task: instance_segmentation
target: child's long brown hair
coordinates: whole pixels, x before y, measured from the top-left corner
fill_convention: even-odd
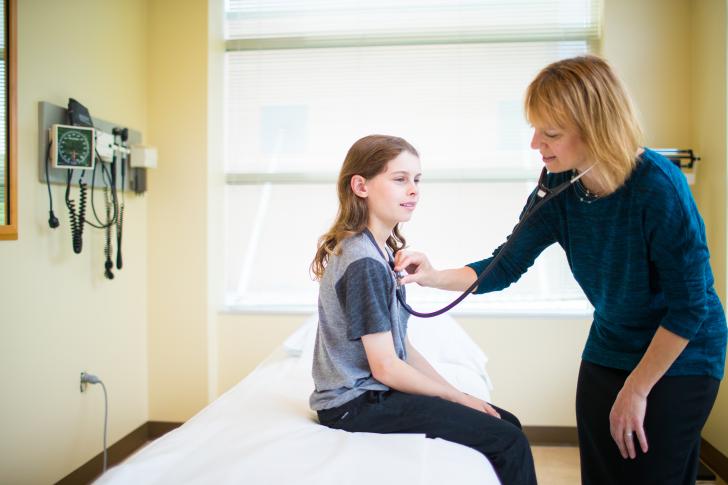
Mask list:
[[[414,147],[402,138],[383,135],[369,135],[355,142],[347,154],[337,180],[337,189],[339,205],[335,222],[327,232],[319,238],[316,254],[311,264],[310,269],[315,279],[320,280],[323,275],[329,256],[337,253],[339,244],[346,238],[360,233],[366,228],[368,221],[368,209],[366,201],[353,193],[350,182],[353,175],[359,175],[368,180],[385,171],[387,163],[404,151],[420,156]],[[405,247],[405,239],[400,232],[398,223],[385,243],[395,252]]]

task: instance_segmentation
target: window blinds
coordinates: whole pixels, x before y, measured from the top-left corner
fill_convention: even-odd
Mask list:
[[[558,41],[596,39],[599,35],[599,3],[595,1],[573,0],[429,0],[370,0],[366,1],[344,0],[301,1],[297,0],[229,0],[226,5],[226,36],[228,50],[292,47],[296,45],[303,47],[387,45],[447,43],[533,41]]]
[[[457,266],[485,257],[507,237],[542,166],[537,152],[530,149],[531,130],[523,116],[523,95],[529,82],[548,62],[585,53],[600,34],[600,3],[588,0],[484,1],[371,0],[367,1],[227,0],[225,18],[224,152],[228,184],[226,191],[226,303],[241,309],[283,308],[308,309],[315,307],[316,287],[307,273],[318,236],[327,229],[336,211],[336,196],[332,183],[352,142],[371,133],[402,135],[420,151],[423,170],[422,199],[414,218],[404,229],[413,248],[425,251],[437,267]],[[489,305],[556,304],[560,309],[571,301],[582,311],[588,307],[558,246],[549,248],[521,281],[500,293],[466,300],[460,311],[475,311]],[[409,301],[425,310],[453,295],[412,287]],[[462,184],[478,174],[479,183]],[[451,252],[457,240],[458,252]]]

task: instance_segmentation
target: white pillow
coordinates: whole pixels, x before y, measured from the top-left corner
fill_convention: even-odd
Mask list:
[[[491,401],[490,387],[488,380],[478,373],[474,372],[469,368],[461,365],[448,363],[430,361],[434,368],[451,384],[456,388],[461,391],[489,402]]]
[[[287,354],[294,357],[300,357],[306,348],[313,346],[317,329],[318,321],[318,314],[316,313],[307,318],[291,335],[286,338],[282,345]]]
[[[486,366],[488,359],[483,351],[451,316],[447,314],[425,319],[412,316],[409,320],[408,329],[408,335],[413,345],[447,381],[460,390],[484,400],[490,401],[490,392],[493,388],[492,382],[486,370]]]
[[[488,359],[484,352],[469,336],[455,320],[450,315],[445,314],[432,318],[425,319],[416,317],[409,318],[408,334],[413,346],[438,370],[436,363],[459,365],[481,377],[486,384],[488,389],[492,389],[492,383],[485,369]]]

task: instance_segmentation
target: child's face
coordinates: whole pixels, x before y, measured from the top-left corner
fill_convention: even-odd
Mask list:
[[[370,218],[375,218],[380,222],[388,226],[394,227],[397,223],[410,220],[419,198],[419,182],[421,174],[421,167],[419,158],[408,151],[403,151],[395,158],[388,162],[386,170],[366,182],[368,195],[367,200]]]
[[[539,151],[549,172],[558,173],[575,169],[583,172],[592,164],[587,158],[587,150],[585,144],[575,128],[563,128],[542,124],[534,124],[534,132],[531,144],[531,148]]]

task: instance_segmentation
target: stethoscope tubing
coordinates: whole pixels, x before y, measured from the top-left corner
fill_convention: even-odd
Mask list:
[[[526,208],[507,241],[502,245],[498,253],[470,286],[458,297],[448,305],[438,310],[431,312],[419,312],[415,310],[407,304],[398,285],[396,292],[397,298],[406,311],[414,316],[422,318],[431,318],[447,312],[457,305],[478,288],[480,284],[492,271],[511,245],[527,220],[541,208],[544,204],[564,191],[590,170],[593,166],[588,169],[553,189],[548,189],[540,182],[545,179],[547,171],[545,166],[542,171],[537,188],[530,202]]]

